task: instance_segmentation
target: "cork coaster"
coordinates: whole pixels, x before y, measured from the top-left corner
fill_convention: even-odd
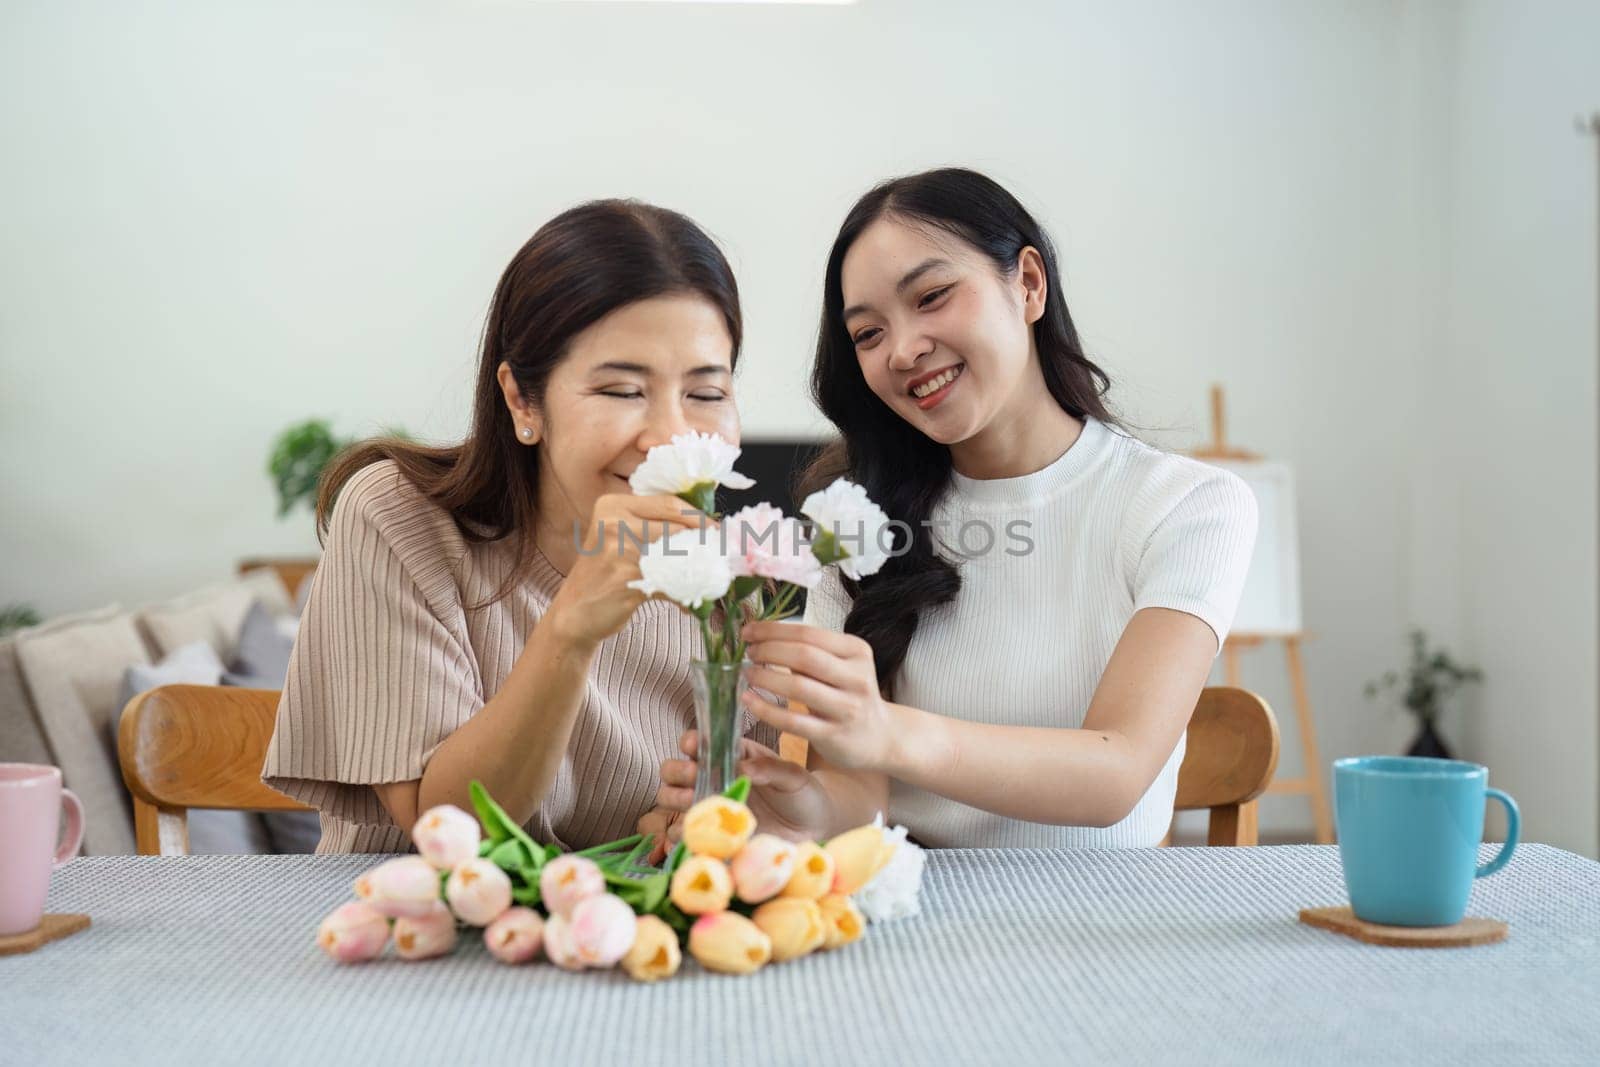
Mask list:
[[[39,926],[21,934],[0,937],[0,956],[11,954],[32,952],[48,942],[69,936],[90,926],[90,917],[85,914],[65,914],[51,913],[44,915]]]
[[[1349,906],[1301,909],[1298,919],[1305,924],[1329,930],[1369,944],[1404,947],[1458,947],[1486,944],[1502,941],[1508,936],[1508,925],[1502,921],[1479,917],[1466,917],[1458,924],[1438,927],[1406,927],[1377,924],[1356,918]]]

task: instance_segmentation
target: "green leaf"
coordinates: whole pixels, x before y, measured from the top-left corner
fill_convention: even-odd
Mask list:
[[[546,848],[535,842],[490,796],[479,780],[473,779],[469,785],[469,795],[487,837],[497,846],[508,840],[513,840],[525,847],[528,862],[537,868],[543,865]]]
[[[279,498],[278,516],[283,517],[301,502],[314,507],[319,482],[324,468],[350,442],[334,437],[328,419],[309,419],[287,428],[276,439],[269,457],[268,468]]]
[[[684,913],[669,900],[663,903],[655,913],[667,923],[679,935],[680,941],[686,943],[690,928],[695,920]]]
[[[12,604],[0,609],[0,637],[13,631],[37,625],[42,621],[40,614],[29,604]]]
[[[661,872],[641,881],[640,905],[635,909],[639,914],[656,914],[667,901],[670,888],[670,878],[665,872]]]
[[[596,846],[574,853],[573,855],[593,858],[613,852],[618,852],[632,847],[645,835],[635,834],[626,838]]]
[[[740,776],[725,790],[723,795],[728,798],[740,803],[746,803],[751,789],[750,779],[746,776]]]
[[[715,509],[715,493],[717,486],[715,482],[709,481],[699,483],[687,490],[676,495],[693,507],[710,516],[714,515]]]
[[[816,525],[811,546],[812,555],[824,566],[831,565],[847,557],[848,553],[840,546],[834,532]]]
[[[516,838],[509,838],[492,847],[487,856],[490,861],[503,870],[510,872],[518,872],[530,868],[536,872],[543,866],[543,850],[536,847],[531,851],[525,842]]]
[[[486,838],[492,846],[500,844],[511,836],[508,827],[510,820],[503,810],[491,799],[479,780],[473,779],[469,785],[469,795]]]
[[[752,594],[765,587],[765,579],[758,576],[741,576],[734,579],[731,588],[732,596],[735,602],[742,602]]]

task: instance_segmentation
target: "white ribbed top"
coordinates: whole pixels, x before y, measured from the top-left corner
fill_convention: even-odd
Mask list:
[[[933,532],[948,547],[941,553],[959,565],[964,583],[954,603],[923,615],[895,684],[895,702],[973,722],[1038,727],[1080,728],[1113,649],[1135,611],[1149,607],[1171,608],[1197,616],[1225,639],[1245,580],[1256,531],[1257,505],[1248,485],[1228,471],[1159,451],[1089,417],[1078,440],[1061,457],[1037,472],[1016,478],[977,480],[959,475],[932,518],[951,524]],[[1046,825],[1004,818],[895,781],[891,791],[891,817],[927,845],[937,847],[1129,847],[1155,845],[1170,827],[1177,773],[1185,748],[1183,739],[1129,817],[1109,828]],[[806,622],[841,630],[849,601],[832,568],[808,601]],[[959,534],[964,523],[986,522],[994,532],[994,548],[982,554],[985,536],[977,525],[966,528],[965,559]],[[1034,544],[1024,553],[1016,531]]]
[[[409,847],[408,829],[395,826],[369,784],[420,779],[433,751],[500,689],[564,577],[539,553],[530,580],[493,606],[468,611],[499,587],[511,562],[509,543],[468,544],[447,514],[428,500],[387,460],[358,471],[339,494],[293,652],[263,775],[266,785],[321,810],[323,833],[318,852],[402,852]],[[536,840],[576,849],[633,834],[637,819],[653,806],[662,759],[678,756],[678,738],[694,721],[689,661],[705,655],[697,622],[674,604],[655,599],[642,604],[624,629],[601,643],[556,781],[527,827]],[[746,714],[745,731],[775,750],[778,734]]]

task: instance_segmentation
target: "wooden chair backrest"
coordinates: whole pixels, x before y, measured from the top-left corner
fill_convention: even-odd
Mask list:
[[[1211,687],[1203,690],[1188,728],[1186,753],[1179,770],[1174,808],[1178,810],[1210,810],[1208,845],[1254,845],[1258,840],[1257,798],[1265,791],[1275,772],[1279,749],[1279,734],[1274,714],[1261,696],[1243,688]]]
[[[174,684],[147,691],[130,701],[119,722],[118,749],[123,778],[133,796],[137,848],[140,855],[183,855],[188,853],[187,812],[191,808],[260,811],[314,811],[269,788],[259,778],[273,730],[280,693],[274,690]]]
[[[237,564],[236,572],[241,575],[255,569],[266,567],[274,570],[287,591],[292,602],[297,595],[301,582],[316,569],[319,561],[315,558],[252,558],[242,560]]]

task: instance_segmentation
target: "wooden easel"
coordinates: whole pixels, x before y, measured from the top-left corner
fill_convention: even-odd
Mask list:
[[[1303,754],[1304,772],[1302,777],[1291,779],[1274,778],[1266,793],[1306,795],[1310,800],[1317,843],[1332,844],[1334,839],[1312,713],[1305,681],[1300,646],[1305,633],[1267,634],[1231,632],[1222,649],[1225,685],[1240,687],[1240,651],[1259,647],[1268,641],[1283,641]],[[1210,445],[1189,453],[1201,460],[1261,460],[1259,454],[1233,448],[1227,445],[1223,389],[1213,384],[1210,391],[1213,436]]]

